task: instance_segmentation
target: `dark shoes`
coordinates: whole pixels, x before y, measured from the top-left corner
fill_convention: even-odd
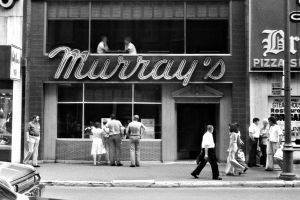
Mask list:
[[[33,165],[33,167],[37,168],[41,166],[38,165]]]
[[[121,163],[117,163],[116,167],[117,166],[123,166],[123,164]]]
[[[199,175],[194,174],[196,173],[191,173],[192,176],[196,179],[200,178],[197,176]]]
[[[130,165],[130,167],[135,167],[135,165]]]

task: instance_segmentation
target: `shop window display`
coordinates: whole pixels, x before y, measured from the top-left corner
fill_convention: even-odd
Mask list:
[[[0,89],[0,147],[9,146],[11,145],[12,131],[12,90],[4,90]]]
[[[63,92],[68,89],[61,85],[58,86],[58,92],[59,96],[58,100],[58,138],[89,138],[89,135],[84,133],[89,131],[90,128],[96,121],[101,122],[105,119],[109,118],[110,114],[115,114],[118,120],[120,120],[125,128],[132,120],[134,114],[140,115],[141,120],[147,127],[146,133],[143,137],[143,139],[161,139],[161,85],[139,84],[96,84],[78,84],[82,87],[72,85],[72,94],[79,94],[81,91],[84,100],[77,102],[74,100],[64,98],[64,95],[72,96],[67,92]],[[84,121],[84,126],[82,126],[82,121]]]
[[[58,85],[58,101],[61,102],[82,102],[82,84],[60,84],[62,85]]]
[[[58,104],[58,116],[57,120],[58,130],[58,138],[82,138],[82,105],[80,104]]]

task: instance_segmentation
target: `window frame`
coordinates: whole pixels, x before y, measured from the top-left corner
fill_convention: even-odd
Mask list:
[[[133,121],[134,115],[134,105],[160,105],[160,109],[162,110],[162,98],[160,102],[150,102],[144,101],[146,102],[135,101],[135,85],[140,84],[144,84],[142,83],[125,83],[123,84],[130,85],[132,94],[131,96],[131,100],[127,102],[113,102],[93,101],[86,101],[85,96],[85,92],[86,84],[102,84],[102,83],[96,82],[89,82],[87,83],[77,83],[82,85],[81,90],[82,88],[82,99],[83,100],[74,102],[75,101],[58,101],[57,97],[57,108],[58,110],[58,105],[63,105],[78,104],[82,105],[82,130],[82,134],[81,138],[57,138],[60,139],[78,139],[82,140],[87,138],[84,138],[85,120],[85,106],[88,104],[126,104],[131,105],[131,118]],[[58,85],[58,83],[56,92],[58,98]],[[117,84],[115,83],[104,83],[108,85],[113,84]],[[162,97],[162,89],[160,89],[160,94]],[[159,85],[161,88],[161,84],[153,84],[155,85]],[[156,140],[161,140],[159,139],[153,139]],[[59,119],[57,118],[56,122]]]
[[[181,3],[183,3],[184,13],[184,21],[183,25],[184,35],[184,52],[180,54],[175,54],[169,53],[171,54],[161,53],[139,53],[136,55],[147,56],[159,56],[163,55],[178,56],[183,56],[181,55],[190,56],[232,56],[232,2],[228,0],[228,17],[226,18],[217,18],[213,20],[222,20],[226,19],[228,22],[228,32],[227,45],[228,51],[225,53],[193,53],[195,54],[190,53],[186,53],[186,25],[187,17],[186,19],[187,13],[187,2],[191,2],[188,0],[186,0]],[[44,29],[43,48],[43,52],[44,56],[48,56],[49,52],[47,52],[47,41],[48,17],[47,15],[48,11],[47,7],[47,3],[45,0],[44,5]],[[88,36],[89,34],[88,43],[88,50],[90,53],[91,47],[91,25],[92,19],[91,15],[92,11],[92,1],[89,1],[88,4],[89,9],[88,20],[89,25]],[[125,56],[129,54],[121,53],[104,54],[92,53],[91,51],[90,55],[94,56],[98,56],[102,57],[107,56],[121,56],[119,55]],[[77,19],[67,19],[70,20],[79,20]]]

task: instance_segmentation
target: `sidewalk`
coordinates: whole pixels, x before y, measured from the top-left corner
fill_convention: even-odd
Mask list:
[[[124,167],[98,166],[94,166],[91,164],[73,164],[51,163],[41,164],[41,166],[38,170],[42,178],[41,180],[44,184],[49,185],[80,186],[127,187],[199,187],[228,186],[232,187],[236,186],[257,187],[300,187],[300,165],[295,165],[295,173],[297,174],[298,180],[290,182],[286,182],[279,179],[278,178],[280,171],[267,172],[262,168],[249,168],[246,174],[239,176],[224,176],[225,163],[219,165],[220,174],[223,179],[222,181],[215,181],[211,180],[211,170],[209,165],[206,166],[200,175],[199,179],[195,179],[190,175],[191,171],[197,166],[192,162],[158,163],[142,163],[142,166],[138,168],[130,168],[128,163],[124,162]]]

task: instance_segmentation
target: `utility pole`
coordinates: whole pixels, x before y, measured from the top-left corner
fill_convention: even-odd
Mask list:
[[[294,180],[296,177],[294,173],[293,172],[293,147],[291,139],[291,91],[290,84],[291,80],[290,61],[290,17],[289,12],[290,6],[289,1],[291,0],[283,0],[284,2],[284,10],[286,22],[285,24],[284,45],[285,46],[284,57],[285,61],[284,66],[284,100],[285,128],[285,132],[284,137],[285,139],[283,151],[283,168],[279,178],[285,180]]]

